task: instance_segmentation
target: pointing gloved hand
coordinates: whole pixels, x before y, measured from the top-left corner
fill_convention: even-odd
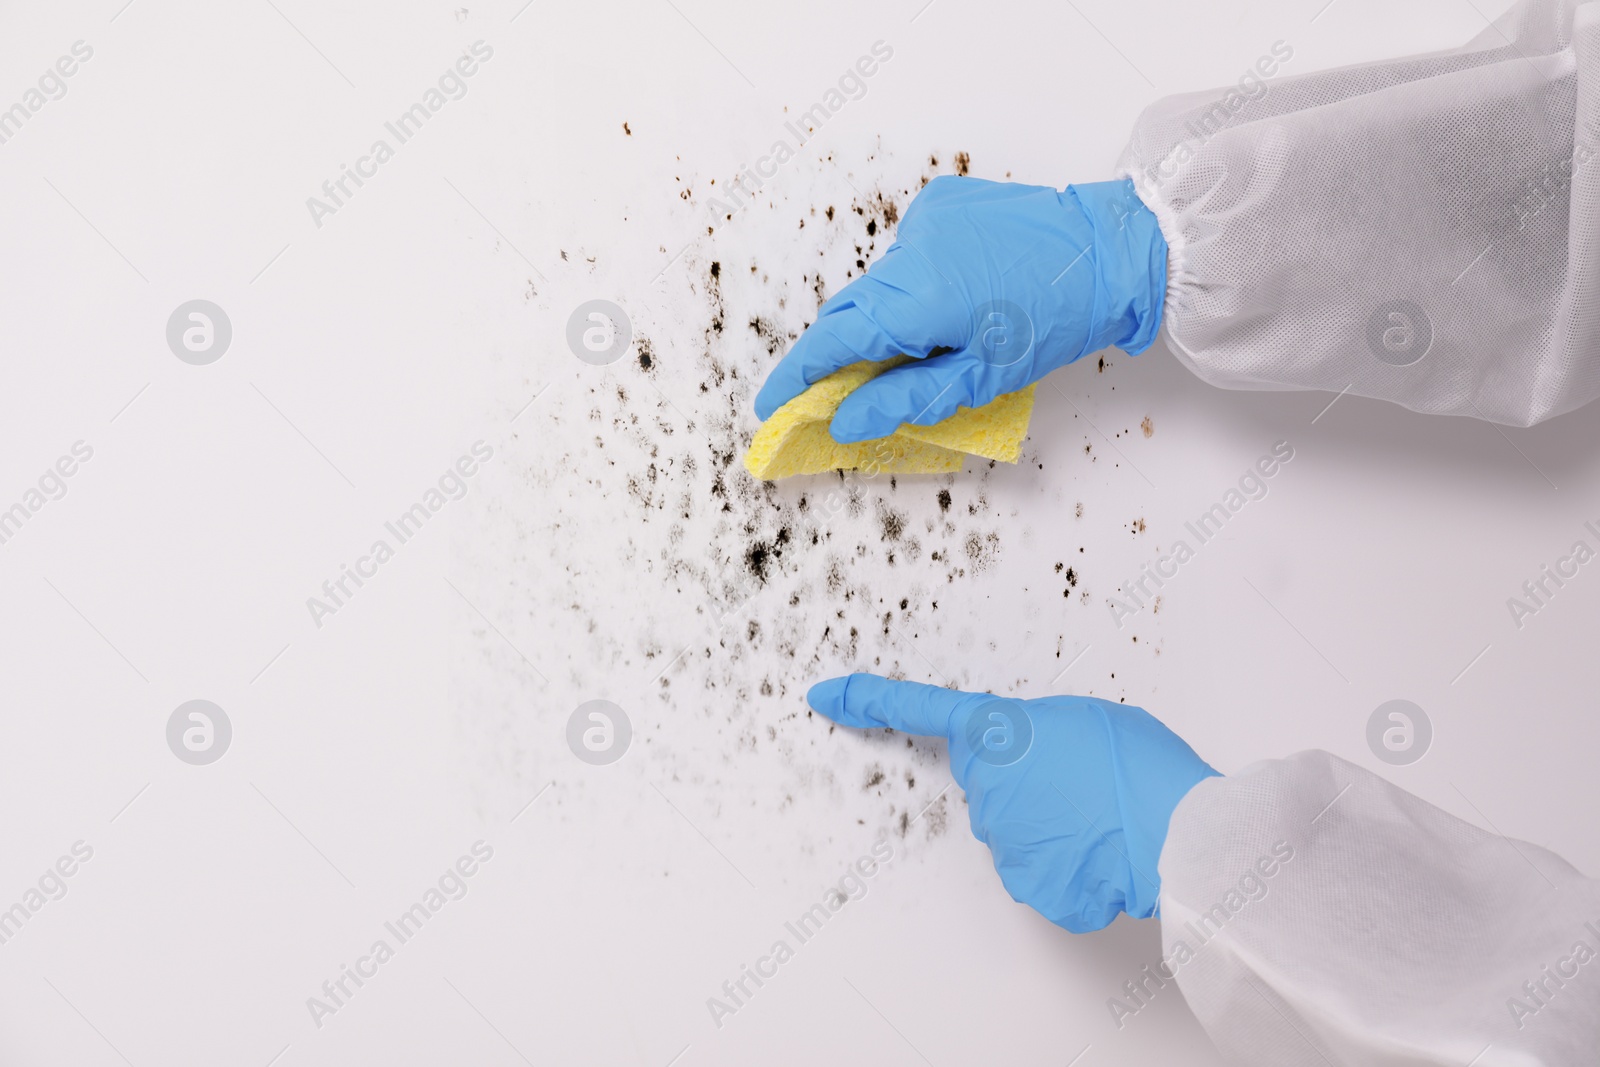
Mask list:
[[[888,250],[870,269],[824,304],[818,318],[768,376],[754,403],[762,421],[813,383],[847,364],[909,355],[917,359],[872,379],[841,402],[830,429],[840,443],[887,437],[902,424],[932,425],[954,414],[959,406],[976,407],[1036,381],[1052,370],[1112,344],[1133,355],[1145,351],[1157,334],[1165,295],[1167,247],[1153,216],[1125,180],[1053,188],[945,176],[933,179],[912,201]]]
[[[1010,896],[1072,932],[1087,932],[1107,926],[1122,910],[1139,919],[1155,914],[1159,891],[1157,864],[1174,808],[1196,783],[1218,774],[1183,741],[1143,709],[1092,698],[1056,696],[1024,701],[857,674],[817,683],[807,695],[812,708],[836,722],[851,727],[889,727],[906,733],[948,738],[952,775],[967,794],[972,831],[991,850],[996,868]]]

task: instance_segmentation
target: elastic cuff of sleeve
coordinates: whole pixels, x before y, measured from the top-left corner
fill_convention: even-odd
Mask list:
[[[1094,228],[1097,286],[1095,297],[1096,325],[1088,351],[1112,344],[1133,356],[1147,350],[1159,333],[1166,301],[1168,265],[1168,245],[1157,217],[1137,195],[1132,179],[1124,178],[1112,181],[1068,186],[1067,193],[1074,198]]]

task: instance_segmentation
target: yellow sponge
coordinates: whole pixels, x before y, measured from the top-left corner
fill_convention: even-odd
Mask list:
[[[904,356],[881,362],[862,362],[849,365],[822,379],[781,407],[758,430],[745,457],[745,466],[753,476],[765,480],[830,471],[863,469],[876,473],[940,473],[961,471],[967,453],[1012,464],[1018,461],[1031,416],[1035,385],[1000,397],[978,408],[960,408],[955,414],[933,426],[903,425],[889,437],[852,444],[836,443],[827,430],[841,401],[862,384],[911,358]]]

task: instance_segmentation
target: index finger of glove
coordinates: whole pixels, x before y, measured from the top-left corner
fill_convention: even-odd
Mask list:
[[[883,361],[905,353],[905,348],[859,306],[849,305],[824,316],[806,330],[769,374],[757,395],[754,404],[757,417],[765,421],[785,403],[804,392],[810,385],[845,366],[862,361]]]
[[[756,413],[764,422],[781,406],[820,379],[845,366],[862,361],[881,361],[904,355],[922,358],[939,349],[965,345],[968,331],[960,295],[952,289],[950,281],[922,253],[897,243],[869,271],[824,303],[814,324],[803,333],[767,378],[755,401]]]
[[[893,368],[863,384],[840,402],[830,426],[832,437],[843,444],[890,436],[903,424],[927,426],[936,424],[955,414],[960,406],[977,407],[993,399],[998,390],[984,380],[984,368],[960,352],[951,352]]]
[[[807,696],[810,706],[819,713],[842,725],[860,728],[888,727],[914,735],[949,737],[952,726],[959,722],[959,713],[977,698],[972,694],[916,682],[896,681],[863,673],[826,680],[813,686]]]

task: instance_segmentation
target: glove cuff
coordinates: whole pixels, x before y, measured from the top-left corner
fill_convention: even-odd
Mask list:
[[[1093,226],[1096,279],[1094,326],[1083,354],[1113,345],[1132,355],[1139,355],[1153,343],[1161,324],[1166,288],[1167,246],[1155,216],[1138,197],[1131,180],[1125,178],[1114,181],[1069,185],[1066,191]]]

